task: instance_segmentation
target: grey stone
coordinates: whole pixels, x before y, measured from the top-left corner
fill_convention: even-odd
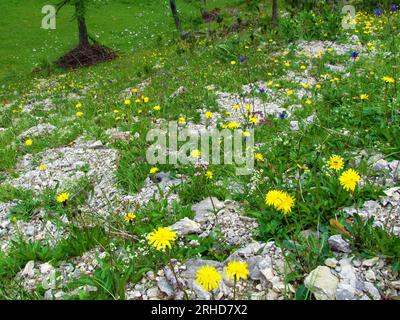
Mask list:
[[[197,234],[202,232],[200,224],[186,217],[169,227],[173,230],[176,231],[179,236],[190,234]]]
[[[336,259],[332,258],[329,258],[324,261],[325,265],[331,268],[335,268],[337,265],[338,261]]]
[[[21,275],[23,276],[32,277],[34,274],[34,261],[32,260],[28,262],[25,266],[23,270]]]
[[[366,267],[372,267],[379,261],[379,257],[376,257],[366,260],[363,261],[362,265]]]
[[[336,235],[334,235],[329,238],[328,241],[330,248],[334,251],[338,252],[349,253],[352,251],[348,242],[349,241],[344,240],[340,234]]]
[[[323,266],[319,266],[311,272],[305,279],[304,284],[314,295],[317,300],[334,300],[335,298],[336,290],[339,282],[337,278],[331,273],[330,268]]]
[[[157,281],[157,285],[160,291],[164,293],[169,297],[170,297],[174,296],[175,292],[175,290],[174,289],[164,277],[162,277],[158,280]]]
[[[204,223],[208,222],[209,220],[214,219],[216,212],[214,212],[214,208],[215,206],[215,210],[219,210],[223,208],[224,204],[214,197],[212,197],[212,201],[209,197],[192,206],[192,211],[196,212],[195,213],[195,216],[194,221],[201,224]]]

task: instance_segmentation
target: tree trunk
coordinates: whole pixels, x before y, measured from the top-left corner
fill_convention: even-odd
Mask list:
[[[84,7],[84,3],[83,0],[79,1],[75,3],[75,8],[78,25],[79,37],[79,47],[82,47],[89,46],[89,40],[86,22],[85,17]]]
[[[278,24],[278,0],[273,0],[272,7],[272,24],[273,28],[276,28]]]
[[[170,5],[172,13],[176,27],[181,36],[182,36],[183,32],[180,20],[178,14],[175,2],[175,0],[170,0]]]

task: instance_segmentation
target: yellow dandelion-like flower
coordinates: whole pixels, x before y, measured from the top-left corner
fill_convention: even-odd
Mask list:
[[[239,128],[239,124],[236,122],[231,122],[226,126],[230,129],[235,129]]]
[[[48,167],[44,164],[40,164],[42,165],[39,165],[39,170],[42,171],[46,169]]]
[[[213,117],[213,113],[209,111],[208,110],[205,114],[206,119],[211,119]]]
[[[147,103],[150,101],[150,98],[146,97],[144,97],[143,100],[146,104]]]
[[[76,112],[76,116],[79,117],[83,116],[83,112]]]
[[[294,197],[290,195],[285,192],[277,190],[272,190],[267,193],[265,201],[267,205],[273,206],[273,207],[284,214],[289,214],[292,210],[293,206],[294,208],[295,201]]]
[[[361,94],[360,97],[361,100],[364,101],[369,99],[369,95],[367,94]]]
[[[153,109],[156,111],[159,111],[161,108],[158,104],[156,107],[155,105]]]
[[[151,173],[149,174],[154,174],[158,172],[160,170],[156,167],[152,167],[149,172]]]
[[[156,250],[161,250],[161,248],[164,250],[168,247],[170,250],[172,247],[171,243],[175,241],[177,237],[177,236],[176,232],[171,230],[170,228],[165,228],[161,227],[155,230],[154,230],[149,234],[147,238],[150,245],[156,248]]]
[[[231,63],[231,65],[235,65],[236,63],[237,62],[233,60],[229,63]]]
[[[226,277],[230,280],[236,279],[238,282],[241,278],[245,281],[248,277],[249,272],[247,263],[243,261],[232,261],[230,262],[229,262],[226,268],[225,273]]]
[[[241,107],[240,106],[236,104],[237,105],[235,105],[231,107],[235,110],[237,110]]]
[[[255,154],[254,156],[256,161],[263,162],[264,160],[264,156],[260,153],[255,153]]]
[[[276,190],[272,190],[267,193],[265,201],[267,205],[276,207],[280,203],[282,195],[282,191]]]
[[[286,92],[288,96],[290,96],[294,94],[294,91],[292,90],[287,90],[287,92]]]
[[[124,220],[128,223],[133,222],[136,217],[137,216],[133,213],[127,213],[124,218]]]
[[[212,178],[213,180],[213,172],[209,170],[207,170],[206,173],[206,177],[211,180]]]
[[[199,158],[201,156],[201,152],[199,150],[195,149],[196,150],[192,150],[191,153],[191,157],[194,158]]]
[[[260,122],[258,118],[255,116],[250,116],[249,121],[250,119],[250,122],[254,124],[258,124]]]
[[[384,76],[382,79],[383,81],[389,84],[389,83],[393,83],[391,84],[395,83],[395,79],[392,77],[388,76]]]
[[[130,99],[126,99],[124,102],[125,105],[130,105],[131,104],[131,100]]]
[[[68,192],[64,192],[60,194],[59,194],[56,199],[57,199],[57,202],[60,203],[65,203],[69,198],[69,194]]]
[[[195,282],[199,285],[205,290],[207,291],[211,291],[218,288],[222,278],[220,274],[215,267],[207,265],[202,267],[198,270],[196,274],[196,278]]]
[[[361,178],[359,174],[354,170],[352,169],[348,169],[348,170],[342,173],[339,179],[340,183],[345,190],[348,191],[354,191],[357,185]]]
[[[80,107],[81,109],[82,104],[81,103],[77,103],[75,106],[75,108],[79,109]]]
[[[294,197],[284,192],[281,197],[280,202],[276,208],[284,214],[289,214],[294,206],[295,201]]]
[[[342,157],[335,155],[332,155],[328,161],[328,164],[329,168],[334,170],[338,171],[342,169],[343,169],[344,165],[344,161]]]
[[[186,119],[184,117],[180,117],[178,120],[178,123],[181,124],[185,124],[186,123]]]
[[[244,131],[243,134],[244,137],[250,137],[251,133],[248,131]]]

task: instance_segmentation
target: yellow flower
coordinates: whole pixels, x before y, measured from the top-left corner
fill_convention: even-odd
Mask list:
[[[259,119],[255,116],[250,116],[249,119],[251,123],[255,124],[259,123]]]
[[[244,131],[243,134],[244,137],[250,137],[250,135],[251,135],[249,131]]]
[[[213,177],[213,172],[209,170],[206,171],[206,176],[208,179],[212,179]]]
[[[229,63],[231,63],[231,65],[235,65],[236,63],[237,62],[233,60]]]
[[[211,291],[218,288],[222,278],[220,274],[215,267],[207,265],[206,265],[197,270],[195,282],[199,285],[205,290],[207,291]]]
[[[76,112],[76,116],[79,117],[81,117],[83,114],[83,112]]]
[[[248,277],[249,272],[247,263],[243,261],[232,261],[230,262],[229,262],[226,268],[225,274],[228,279],[231,280],[236,277],[236,281],[239,281],[241,277],[245,281]]]
[[[301,70],[305,70],[306,68],[306,66],[305,65],[301,65],[300,68]]]
[[[287,95],[291,96],[292,95],[294,94],[294,91],[292,90],[287,90]]]
[[[60,194],[57,197],[57,202],[60,203],[65,203],[69,198],[69,194],[68,192],[64,192]]]
[[[285,192],[277,190],[272,190],[267,193],[265,201],[266,201],[266,204],[274,207],[285,215],[291,212],[293,207],[294,207],[295,201],[294,197],[293,197]]]
[[[150,174],[154,174],[158,172],[160,170],[156,167],[152,167],[150,170]]]
[[[287,214],[291,212],[294,205],[295,201],[294,197],[284,192],[282,195],[280,204],[276,207],[277,210],[282,211],[283,214]]]
[[[345,190],[350,191],[354,191],[357,185],[361,178],[359,174],[354,170],[352,169],[348,169],[348,170],[342,173],[339,179],[340,183]]]
[[[285,67],[289,67],[290,65],[290,63],[288,62],[286,62],[284,63]]]
[[[201,152],[199,150],[195,149],[196,150],[192,150],[191,153],[191,157],[195,158],[199,158],[201,156]]]
[[[133,88],[132,87],[131,92],[136,93],[140,90],[137,88]]]
[[[312,100],[308,99],[304,102],[308,105],[311,105],[312,104]]]
[[[130,105],[131,104],[131,100],[130,99],[126,99],[124,102],[125,105]]]
[[[235,129],[239,128],[239,124],[236,122],[231,122],[226,126],[230,129]]]
[[[332,155],[328,161],[329,168],[334,170],[338,171],[342,169],[343,169],[344,163],[344,161],[342,157],[335,155]]]
[[[129,223],[130,222],[134,221],[134,220],[136,217],[137,216],[133,213],[127,213],[124,218],[125,221]]]
[[[171,230],[170,228],[165,228],[161,227],[156,230],[153,230],[147,237],[149,244],[156,248],[156,250],[160,250],[161,248],[165,250],[167,247],[171,249],[172,248],[171,243],[175,241],[177,237],[177,236],[176,232]]]
[[[27,146],[31,146],[33,143],[32,139],[28,139],[25,141],[25,145]]]
[[[241,107],[240,106],[236,104],[237,105],[235,105],[231,107],[235,110],[237,110]]]
[[[155,105],[153,109],[156,111],[159,111],[161,108],[158,104],[156,107]]]
[[[147,97],[144,97],[143,100],[146,104],[147,103],[151,100]]]
[[[387,83],[395,83],[395,79],[393,77],[387,76],[385,76],[381,79]]]
[[[264,156],[260,153],[255,153],[255,160],[260,162],[264,161]]]
[[[318,89],[321,89],[323,87],[319,84],[318,83],[315,87]]]
[[[77,103],[75,106],[75,108],[79,109],[79,107],[80,109],[82,105],[81,104],[81,103]]]
[[[39,165],[39,170],[42,171],[46,169],[48,167],[44,164],[40,164],[42,165]]]
[[[369,95],[367,94],[361,94],[360,97],[360,99],[364,101],[364,100],[368,100],[369,99]]]
[[[267,193],[265,201],[267,205],[276,207],[280,202],[281,196],[282,196],[282,192],[278,190],[272,190]]]
[[[206,119],[211,119],[213,117],[213,113],[209,111],[208,110],[205,114]]]
[[[178,123],[181,124],[185,124],[186,123],[186,119],[184,117],[180,117],[178,120]]]

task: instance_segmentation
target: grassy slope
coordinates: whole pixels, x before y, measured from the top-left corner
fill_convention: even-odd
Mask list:
[[[215,96],[203,88],[209,84],[215,84],[217,88],[233,92],[239,91],[242,85],[257,80],[270,81],[283,74],[283,61],[290,60],[295,71],[303,62],[291,53],[285,57],[280,46],[269,42],[260,52],[256,45],[249,42],[247,33],[218,40],[204,39],[194,45],[177,42],[172,18],[165,15],[169,8],[160,6],[157,1],[121,1],[90,10],[88,22],[91,33],[99,36],[98,41],[121,52],[121,58],[109,63],[70,72],[52,70],[51,79],[63,74],[66,78],[58,78],[62,86],[53,91],[43,91],[43,97],[50,96],[56,99],[56,110],[48,113],[35,112],[31,114],[4,112],[0,120],[0,127],[13,127],[0,139],[0,178],[13,173],[17,158],[26,153],[36,154],[49,148],[67,144],[82,134],[108,142],[104,130],[117,126],[132,133],[140,132],[143,137],[151,126],[151,120],[155,118],[177,119],[180,115],[199,120],[198,108],[215,110]],[[350,78],[344,79],[336,86],[326,80],[321,91],[322,99],[309,107],[302,101],[291,100],[287,104],[302,103],[305,108],[295,113],[301,120],[316,110],[321,122],[301,132],[291,132],[289,122],[273,119],[271,127],[259,127],[256,132],[256,141],[269,143],[260,150],[268,160],[264,169],[271,182],[258,182],[260,192],[237,198],[245,204],[246,213],[257,217],[261,225],[259,238],[264,241],[275,237],[281,238],[297,229],[314,227],[320,218],[327,230],[327,220],[333,216],[338,206],[336,198],[337,185],[315,169],[304,187],[306,202],[299,202],[294,215],[289,217],[290,225],[264,204],[264,192],[274,187],[287,188],[283,173],[295,172],[297,163],[322,168],[331,154],[339,154],[351,161],[351,152],[361,148],[383,152],[398,158],[399,144],[396,138],[398,131],[392,124],[387,125],[384,116],[384,85],[380,80],[383,75],[391,74],[390,66],[381,59],[375,60],[362,59],[354,66]],[[18,1],[11,5],[0,4],[0,8],[10,19],[0,26],[0,37],[4,37],[0,51],[1,79],[5,80],[4,96],[18,100],[15,107],[26,102],[25,93],[35,89],[34,76],[45,77],[46,73],[32,74],[31,69],[43,59],[52,62],[75,44],[75,22],[71,20],[72,11],[68,8],[60,12],[57,31],[40,30],[40,8],[44,2],[28,0],[23,5]],[[13,255],[0,257],[0,269],[5,270],[1,277],[9,281],[29,259],[58,261],[88,250],[86,246],[80,247],[79,243],[108,245],[108,240],[101,230],[88,240],[85,233],[74,230],[75,237],[51,250],[38,246],[17,244],[13,250]],[[121,156],[117,176],[122,187],[129,193],[135,193],[148,174],[150,166],[136,159],[145,154],[146,145],[139,143],[113,144]],[[141,117],[141,122],[116,120],[115,111],[130,112],[119,96],[120,90],[133,86],[150,76],[153,83],[144,93],[151,98],[150,108],[157,103],[163,107],[160,113]],[[149,208],[140,209],[139,214],[149,219],[146,223],[128,227],[117,217],[110,222],[140,237],[157,226],[167,225],[184,216],[190,215],[190,210],[179,206],[174,217],[165,218],[166,209],[162,204],[152,203]],[[23,200],[23,210],[14,214],[20,219],[28,219],[36,206],[44,206],[49,212],[64,213],[63,208],[54,205],[54,189],[40,199],[38,204],[31,204],[31,195],[1,185],[0,190],[0,201],[7,201],[16,198]],[[33,147],[26,149],[17,138],[18,134],[36,124],[35,116],[42,116],[44,120],[68,131],[66,136],[55,134],[49,137],[35,139]],[[119,272],[103,272],[109,276],[118,275],[122,284],[127,280],[138,281],[143,272],[161,266],[163,262],[159,255],[133,260],[131,269],[127,270],[121,265]],[[95,88],[81,101],[84,118],[74,119],[76,101],[59,100],[59,95],[72,90],[71,83],[76,87],[94,84]],[[194,180],[179,192],[184,204],[191,204],[208,196],[202,185]],[[217,240],[200,245],[203,255],[214,259],[226,256],[231,248],[220,248]],[[179,3],[185,26],[194,25],[199,9],[186,2]],[[359,121],[359,104],[353,97],[362,93],[368,93],[370,98],[362,128]],[[216,178],[234,177],[232,167],[214,166],[213,170]],[[359,202],[376,197],[378,191],[367,188],[357,195]],[[167,97],[180,86],[185,86],[190,93],[172,100]],[[327,54],[322,62],[347,64],[349,58],[331,56]],[[222,197],[231,196],[226,185],[212,188],[212,194]],[[143,245],[115,238],[117,245],[127,247],[134,251]],[[183,247],[177,254],[179,258],[191,257],[197,253]],[[376,72],[367,80],[357,76],[357,69]],[[247,64],[232,66],[229,62],[243,56],[249,57]],[[160,166],[161,170],[182,172],[191,175],[192,171],[182,168],[177,170],[171,166]],[[342,192],[339,206],[352,205],[352,199]],[[211,7],[232,4],[232,0],[207,1]],[[353,132],[349,137],[327,131],[344,129]],[[316,77],[330,71],[322,67],[312,71]],[[298,85],[284,81],[280,84],[286,88],[300,89]],[[382,38],[383,46],[390,46],[390,39]],[[268,35],[262,34],[261,41],[268,40]],[[164,68],[154,69],[154,64],[161,64]],[[360,171],[365,175],[369,170],[360,167]],[[71,121],[65,121],[65,117],[72,117]],[[278,61],[271,55],[276,52]],[[128,32],[138,32],[138,37]],[[364,45],[370,39],[365,36]],[[241,182],[248,182],[244,176]]]

